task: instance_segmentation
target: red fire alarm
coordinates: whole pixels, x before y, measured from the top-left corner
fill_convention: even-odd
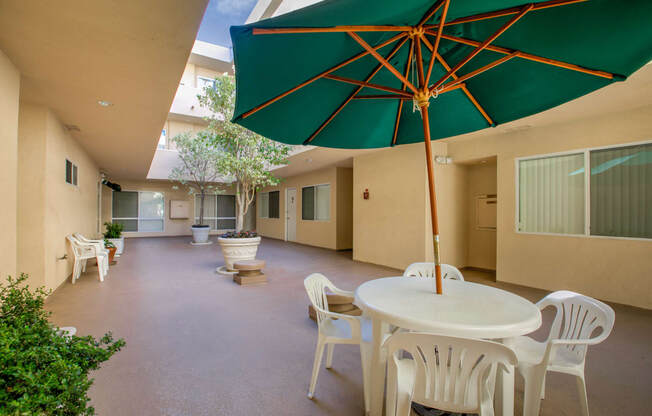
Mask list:
[[[368,200],[369,198],[369,191],[370,190],[366,189],[365,190],[363,193],[363,199]]]

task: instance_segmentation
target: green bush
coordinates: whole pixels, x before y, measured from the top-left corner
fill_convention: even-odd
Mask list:
[[[106,230],[104,234],[103,235],[105,239],[115,239],[120,238],[123,230],[123,224],[119,223],[115,223],[105,222],[104,224],[106,228]]]
[[[99,341],[91,337],[65,336],[48,322],[49,313],[43,309],[44,300],[48,293],[41,287],[32,292],[25,283],[28,275],[22,274],[17,280],[9,277],[6,285],[0,284],[0,415],[55,415],[60,416],[91,415],[95,413],[87,393],[93,382],[88,376],[90,371],[98,369],[101,363],[107,360],[125,345],[124,339],[114,340],[111,333],[107,333]]]

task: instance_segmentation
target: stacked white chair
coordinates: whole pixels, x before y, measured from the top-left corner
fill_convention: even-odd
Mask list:
[[[538,416],[540,408],[540,400],[544,398],[546,372],[551,371],[569,374],[576,377],[582,415],[589,416],[588,403],[584,373],[586,354],[589,345],[594,345],[604,341],[609,335],[615,322],[615,313],[612,308],[602,302],[580,294],[568,291],[559,291],[549,294],[536,304],[542,310],[549,306],[555,307],[557,312],[546,342],[538,342],[529,337],[517,337],[513,345],[517,354],[519,363],[517,369],[525,381],[524,416]]]
[[[346,291],[338,289],[331,281],[322,274],[315,273],[308,276],[304,281],[304,285],[316,314],[318,329],[318,336],[308,397],[313,398],[325,346],[328,346],[326,368],[331,368],[335,344],[351,344],[360,345],[361,360],[362,364],[364,385],[367,386],[368,371],[367,366],[368,361],[367,356],[370,351],[371,326],[369,321],[360,317],[342,314],[329,311],[326,290],[333,294],[350,297],[354,296],[353,292]],[[365,409],[369,409],[368,393],[365,389],[364,395]]]
[[[404,272],[403,276],[408,277],[420,277],[435,278],[435,264],[428,262],[417,262],[419,263],[414,263],[408,266]],[[451,265],[445,264],[441,264],[441,269],[442,279],[448,279],[464,281],[463,276],[459,269]]]
[[[90,259],[96,259],[97,263],[99,281],[104,282],[104,276],[108,275],[109,260],[108,252],[105,248],[101,247],[96,243],[88,243],[81,241],[72,235],[68,235],[67,238],[70,243],[74,257],[72,279],[72,283],[74,284],[86,267],[86,261]]]
[[[443,336],[425,333],[403,332],[391,336],[385,342],[388,358],[388,367],[386,409],[386,416],[409,416],[412,402],[449,412],[468,413],[490,416],[494,416],[493,395],[497,370],[516,365],[516,355],[510,348],[495,342]],[[413,358],[400,358],[408,352]]]

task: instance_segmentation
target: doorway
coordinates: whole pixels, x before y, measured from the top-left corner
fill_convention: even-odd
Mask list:
[[[296,206],[296,188],[287,188],[286,191],[285,218],[286,216],[286,241],[296,241],[296,217],[297,213]]]

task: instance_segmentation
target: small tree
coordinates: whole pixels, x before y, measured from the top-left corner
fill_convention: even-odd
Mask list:
[[[272,141],[241,126],[230,122],[234,112],[235,102],[235,77],[225,74],[216,78],[214,88],[207,87],[199,98],[201,104],[211,110],[213,116],[208,118],[210,130],[214,139],[214,146],[223,152],[220,169],[223,174],[234,181],[236,189],[237,214],[236,221],[236,231],[241,231],[243,227],[244,217],[255,197],[255,193],[263,187],[277,185],[281,181],[270,172],[271,167],[287,164],[287,157],[291,148],[286,145]]]
[[[189,133],[183,133],[175,136],[172,140],[176,145],[181,164],[170,171],[169,179],[187,187],[190,195],[200,195],[199,225],[204,225],[204,203],[206,194],[210,192],[216,193],[220,192],[214,184],[221,176],[219,166],[223,157],[223,153],[219,148],[214,146],[214,139],[209,131],[204,130],[193,135]]]

